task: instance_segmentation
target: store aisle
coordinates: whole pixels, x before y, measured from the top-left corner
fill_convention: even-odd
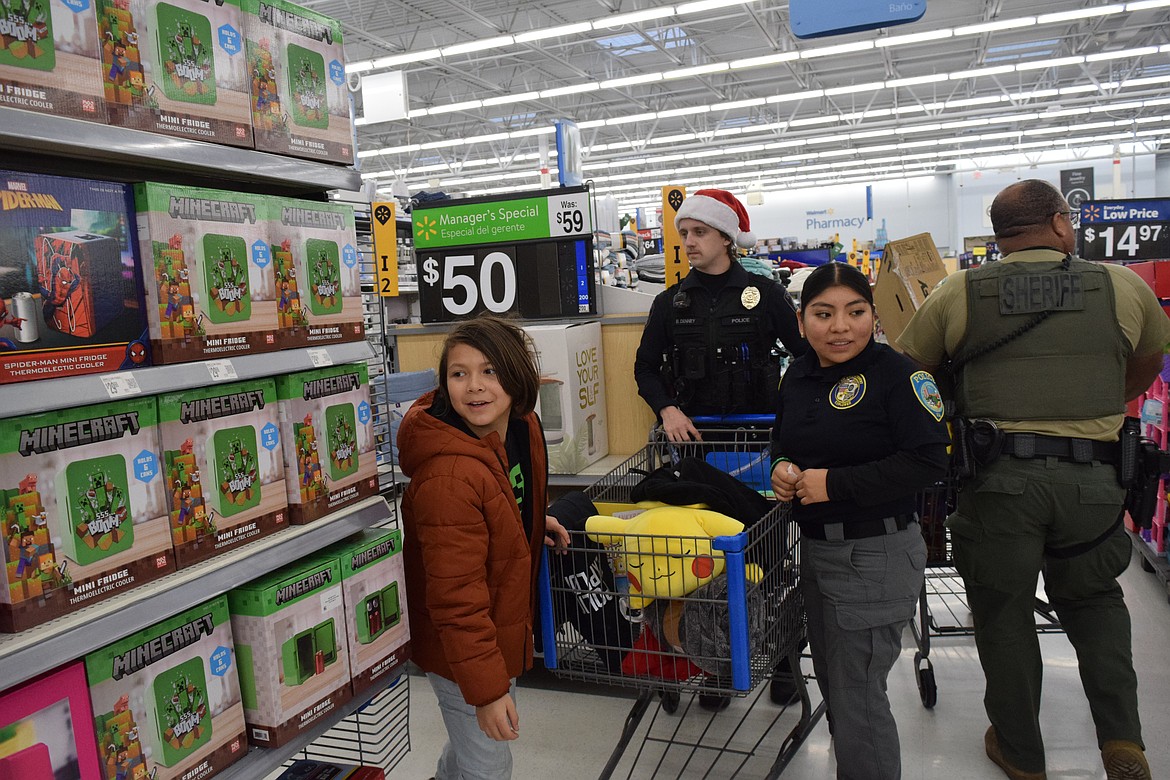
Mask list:
[[[903,656],[890,677],[890,694],[901,731],[904,780],[1001,780],[1004,776],[983,754],[982,739],[987,723],[981,704],[982,680],[972,637],[934,638],[931,653],[939,689],[937,706],[931,711],[922,707],[915,682],[913,638],[906,633]],[[591,687],[573,683],[571,692],[541,673],[519,691],[522,737],[514,744],[515,780],[594,780],[612,751],[632,702],[632,692],[604,695],[582,693]],[[1141,705],[1149,758],[1155,777],[1170,777],[1170,742],[1163,737],[1170,726],[1170,607],[1160,580],[1143,571],[1136,556],[1122,580],[1134,620],[1135,654],[1141,688]],[[1046,661],[1043,720],[1048,749],[1049,780],[1098,780],[1104,777],[1071,646],[1061,633],[1041,636]],[[390,780],[424,780],[430,777],[445,735],[427,679],[420,676],[411,678],[411,752],[389,776]],[[782,776],[799,779],[833,778],[830,736],[822,719]],[[780,723],[768,736],[759,753],[737,777],[753,780],[764,777],[795,716],[782,714]],[[739,700],[715,719],[712,728],[733,727],[749,703]],[[762,726],[778,712],[765,698],[750,713],[746,724]],[[691,712],[684,724],[697,730],[707,725],[706,712]],[[651,778],[653,766],[642,760],[633,778]],[[637,735],[626,755],[631,757],[642,739]],[[730,775],[730,771],[710,774],[717,780]],[[660,723],[678,717],[661,715]],[[658,776],[675,777],[674,770]],[[625,768],[614,777],[627,777]]]

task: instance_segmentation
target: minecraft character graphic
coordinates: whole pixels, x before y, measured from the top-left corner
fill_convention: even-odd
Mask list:
[[[14,528],[13,535],[19,534],[20,538],[19,547],[19,556],[16,574],[18,578],[25,580],[31,579],[40,574],[40,567],[37,562],[39,550],[39,546],[35,541],[34,535],[29,531],[22,531],[18,528]]]
[[[19,484],[19,490],[21,494],[27,494],[35,492],[37,491],[38,476],[34,473],[30,473],[25,476]]]
[[[17,317],[9,311],[6,303],[4,299],[0,297],[0,327],[7,325],[11,325],[19,330],[26,319]],[[13,342],[5,338],[0,338],[0,351],[11,350],[15,350],[16,346]]]

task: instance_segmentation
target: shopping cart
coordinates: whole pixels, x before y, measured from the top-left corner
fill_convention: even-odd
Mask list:
[[[957,505],[958,479],[949,476],[918,495],[918,507],[921,526],[927,548],[927,568],[916,619],[910,623],[918,648],[915,654],[916,680],[923,705],[931,709],[937,702],[937,686],[932,663],[929,659],[932,637],[971,636],[975,632],[963,582],[954,566],[952,543],[944,522]],[[1038,595],[1035,602],[1036,628],[1039,633],[1058,633],[1063,629],[1052,607]]]
[[[656,563],[688,564],[689,556],[708,543],[725,562],[726,575],[680,598],[655,599],[638,612],[633,610],[620,556],[579,532],[571,532],[568,555],[544,552],[539,587],[545,665],[558,677],[636,689],[640,691],[600,777],[609,779],[624,761],[630,764],[628,777],[667,776],[734,777],[752,761],[765,762],[761,747],[789,707],[756,706],[780,659],[788,658],[791,670],[800,670],[798,652],[805,635],[799,583],[797,529],[788,504],[772,504],[766,514],[740,534],[715,537],[627,535],[618,546],[641,549],[640,573]],[[603,515],[631,511],[634,488],[654,470],[693,458],[719,467],[755,489],[771,484],[766,432],[748,424],[740,428],[703,429],[704,442],[669,443],[658,433],[649,444],[585,491]],[[798,719],[787,735],[767,742],[781,747],[766,776],[778,777],[823,712],[823,703],[814,709],[800,671],[793,676],[801,704]],[[640,621],[643,634],[627,625],[582,625],[581,616],[597,608],[625,604],[611,611],[611,621]],[[722,714],[704,713],[692,704],[703,694],[740,700]],[[660,700],[634,756],[624,756],[655,696]],[[674,716],[685,698],[686,704],[679,718]],[[639,637],[633,646],[619,640]]]

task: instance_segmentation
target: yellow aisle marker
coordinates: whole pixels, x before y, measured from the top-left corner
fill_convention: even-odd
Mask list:
[[[371,207],[371,219],[376,267],[376,279],[378,294],[382,297],[398,297],[399,291],[396,216],[396,202],[372,202]]]
[[[663,249],[665,261],[665,285],[669,287],[679,282],[689,273],[690,267],[682,247],[681,239],[674,223],[675,217],[686,196],[685,188],[680,186],[667,186],[662,188],[662,215]]]

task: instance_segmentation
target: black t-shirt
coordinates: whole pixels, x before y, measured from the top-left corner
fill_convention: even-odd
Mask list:
[[[776,424],[772,434],[772,458],[786,457],[802,469],[829,468],[827,488],[830,501],[808,505],[793,501],[794,516],[802,526],[877,519],[916,511],[916,493],[945,476],[949,438],[942,416],[942,403],[932,377],[895,350],[872,341],[859,355],[845,363],[822,368],[813,349],[793,363],[781,382]]]

